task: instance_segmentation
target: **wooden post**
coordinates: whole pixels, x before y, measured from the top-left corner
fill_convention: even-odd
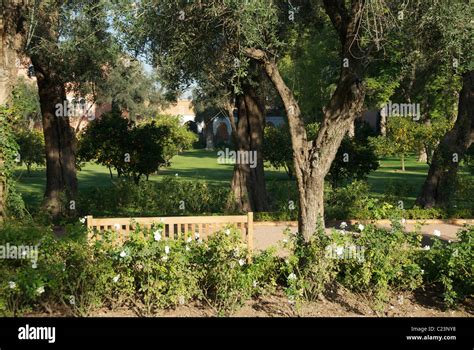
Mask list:
[[[249,252],[249,257],[248,259],[250,263],[252,259],[253,249],[253,212],[248,212],[247,215],[247,245]]]

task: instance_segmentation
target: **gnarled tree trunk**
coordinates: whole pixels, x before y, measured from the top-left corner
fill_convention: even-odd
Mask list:
[[[264,109],[255,91],[249,84],[244,87],[244,93],[236,98],[236,105],[238,113],[238,122],[236,123],[233,114],[233,108],[228,108],[229,117],[231,121],[234,144],[236,152],[245,152],[250,156],[251,151],[255,157],[255,168],[249,164],[245,164],[235,163],[233,177],[231,184],[233,195],[232,201],[229,205],[235,205],[239,211],[268,211],[268,195],[267,195],[264,175],[263,146],[264,114]]]
[[[68,115],[56,116],[56,104],[63,104],[66,99],[66,94],[64,85],[55,73],[43,68],[42,65],[35,56],[32,61],[37,73],[38,90],[42,115],[43,131],[45,140],[46,160],[46,176],[47,180],[43,203],[43,207],[48,211],[53,218],[58,218],[60,215],[65,214],[65,205],[68,206],[71,200],[74,200],[77,193],[77,181],[75,161],[76,149],[76,142],[74,130],[70,125]]]
[[[421,193],[417,199],[416,203],[425,208],[430,208],[444,204],[448,199],[447,197],[450,185],[454,180],[458,170],[459,163],[464,156],[467,150],[474,141],[474,71],[468,71],[463,76],[463,86],[459,96],[458,111],[458,117],[453,127],[443,138],[434,153],[429,170],[428,175],[424,183]]]
[[[246,52],[247,56],[261,63],[283,102],[288,119],[293,151],[293,156],[299,196],[299,232],[307,241],[313,235],[319,222],[324,226],[324,181],[341,143],[357,116],[361,113],[365,96],[365,89],[361,82],[361,77],[363,73],[363,64],[362,60],[365,56],[359,49],[354,39],[359,26],[363,0],[353,0],[351,9],[346,9],[343,1],[324,0],[324,6],[339,36],[341,43],[341,68],[339,81],[336,89],[324,111],[323,121],[315,140],[308,140],[303,119],[297,100],[280,75],[276,62],[262,50],[255,48],[248,48]]]

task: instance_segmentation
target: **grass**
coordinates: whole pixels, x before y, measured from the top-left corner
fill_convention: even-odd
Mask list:
[[[400,167],[400,160],[396,158],[386,158],[381,160],[379,169],[368,176],[368,181],[371,188],[371,196],[380,197],[390,188],[400,192],[400,197],[406,201],[408,206],[413,203],[420,190],[428,171],[428,164],[417,162],[416,157],[407,157],[406,162],[406,172],[401,172]],[[198,181],[206,181],[210,184],[228,186],[232,176],[233,166],[229,164],[218,164],[216,151],[191,150],[174,157],[170,167],[162,170],[157,174],[150,176],[150,181],[160,181],[166,176],[177,176],[178,179]],[[18,187],[26,203],[31,207],[40,204],[45,185],[45,168],[34,169],[29,177],[24,167],[20,167],[15,174],[18,181]],[[110,174],[107,168],[93,163],[87,163],[78,171],[79,191],[86,188],[107,186],[111,184]],[[266,180],[273,181],[289,181],[285,171],[265,168]]]

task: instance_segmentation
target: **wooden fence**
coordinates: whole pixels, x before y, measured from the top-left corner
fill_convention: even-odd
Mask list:
[[[153,224],[163,224],[163,230],[162,237],[166,239],[173,239],[193,237],[197,232],[200,238],[205,239],[210,235],[222,229],[227,226],[235,226],[241,233],[243,240],[247,245],[250,252],[253,248],[253,213],[251,212],[246,215],[230,216],[190,216],[168,217],[152,217],[130,218],[95,218],[92,216],[87,216],[87,226],[89,230],[89,239],[95,239],[100,238],[101,232],[110,231],[118,232],[118,239],[123,242],[129,237],[130,232],[133,232],[137,225],[143,228],[151,229]]]

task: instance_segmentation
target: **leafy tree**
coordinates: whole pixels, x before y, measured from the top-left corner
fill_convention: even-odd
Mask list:
[[[22,130],[17,132],[15,136],[16,141],[19,146],[19,153],[20,159],[26,166],[28,175],[30,175],[32,165],[35,164],[42,167],[45,163],[44,137],[42,133],[37,130]]]
[[[26,17],[27,39],[24,53],[31,58],[37,81],[39,98],[41,107],[43,131],[45,140],[47,177],[43,206],[55,220],[67,213],[64,201],[73,201],[77,193],[77,180],[75,163],[76,147],[75,131],[70,127],[68,115],[57,108],[65,103],[67,91],[82,96],[92,95],[97,82],[104,79],[107,66],[114,61],[118,50],[113,37],[109,30],[110,22],[107,16],[107,2],[99,0],[89,1],[46,0],[33,2]]]
[[[107,166],[112,177],[112,167],[116,170],[119,176],[132,177],[137,184],[143,175],[148,179],[149,175],[157,171],[160,167],[169,165],[172,157],[184,150],[190,148],[195,140],[195,135],[180,125],[178,117],[162,116],[151,122],[134,123],[124,118],[117,111],[103,115],[99,120],[94,120],[83,132],[80,139],[79,158],[82,162],[94,160],[98,163]]]
[[[417,130],[419,129],[419,125],[410,118],[402,116],[393,116],[388,119],[386,136],[381,136],[370,139],[377,150],[377,153],[382,156],[399,156],[401,160],[401,170],[405,172],[405,158],[410,152],[414,152],[417,148]]]
[[[234,0],[230,1],[188,2],[162,0],[151,4],[139,3],[135,6],[119,6],[119,27],[133,47],[146,51],[152,64],[157,67],[159,77],[171,97],[177,97],[186,87],[198,84],[201,94],[223,102],[220,106],[228,115],[233,131],[233,144],[238,151],[257,152],[257,168],[250,168],[250,164],[235,164],[233,178],[231,184],[234,196],[228,205],[243,211],[268,211],[268,205],[264,173],[262,148],[264,114],[265,110],[259,88],[259,83],[264,76],[259,65],[249,61],[239,48],[239,42],[247,24],[254,21],[251,14],[274,21],[267,14],[268,10],[255,1],[248,2],[244,7],[241,1]],[[238,118],[234,118],[234,109],[236,109]],[[241,25],[241,31],[234,27]],[[227,29],[221,30],[223,24]]]
[[[429,58],[430,64],[444,67],[461,80],[462,86],[458,100],[457,117],[453,126],[442,138],[433,154],[428,175],[421,192],[417,199],[417,204],[427,208],[447,203],[461,161],[474,141],[474,58],[473,54],[474,50],[472,11],[472,3],[461,0],[457,0],[448,3],[439,1],[433,3],[418,1],[416,9],[410,17],[414,35],[424,38],[423,50]],[[441,98],[452,99],[452,94],[443,94]]]

